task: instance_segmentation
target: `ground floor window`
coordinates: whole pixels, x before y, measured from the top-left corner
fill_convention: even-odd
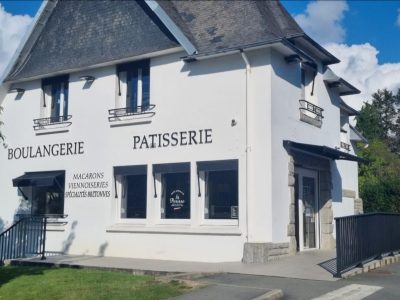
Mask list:
[[[238,219],[238,160],[223,160],[221,161],[214,161],[198,162],[197,165],[199,177],[203,178],[204,184],[204,192],[199,194],[204,194],[204,219]]]
[[[31,211],[32,215],[59,215],[64,213],[64,193],[59,187],[55,186],[48,187],[34,187],[32,190],[33,195],[31,207]]]
[[[147,201],[147,165],[140,165],[138,166],[132,166],[114,167],[114,173],[116,181],[120,183],[120,196],[116,192],[116,196],[120,201],[120,219],[146,219]]]
[[[160,197],[161,201],[161,219],[190,219],[190,204],[191,200],[190,193],[190,163],[177,163],[175,164],[167,164],[153,165],[154,176],[160,178],[161,184],[161,193]]]
[[[13,179],[13,185],[17,187],[25,199],[30,202],[31,212],[32,215],[60,215],[64,213],[64,198],[65,176],[65,171],[46,171],[44,172],[29,172],[17,178]],[[29,193],[23,193],[25,192],[29,190]]]

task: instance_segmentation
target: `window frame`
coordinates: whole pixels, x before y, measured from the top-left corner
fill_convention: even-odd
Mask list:
[[[70,118],[68,114],[69,104],[69,74],[60,76],[43,79],[41,83],[42,95],[40,115],[42,119],[49,118],[49,125],[56,123],[62,123],[66,121]],[[55,98],[54,93],[59,93],[58,97],[59,97],[57,106],[58,106],[58,115],[53,115],[53,110],[55,106]],[[47,87],[50,87],[50,91],[48,91]],[[57,121],[53,121],[52,119],[58,119]]]
[[[128,63],[117,65],[116,71],[117,77],[117,87],[116,108],[125,108],[127,113],[137,113],[149,111],[151,102],[150,95],[150,59],[146,59],[144,60],[136,61]],[[136,78],[136,84],[133,90],[132,78]],[[136,95],[132,99],[132,93]],[[145,82],[145,75],[148,78]],[[133,101],[134,105],[131,106]]]
[[[116,201],[115,210],[115,219],[116,223],[122,224],[143,225],[147,224],[151,213],[149,206],[149,199],[151,199],[149,193],[148,184],[149,186],[149,173],[147,169],[147,165],[130,165],[128,166],[119,166],[113,168],[114,186],[114,192],[113,197]],[[121,218],[123,188],[122,179],[125,177],[131,175],[146,175],[146,218]],[[145,168],[145,171],[141,170],[133,174],[128,171],[123,174],[116,174],[116,168],[133,168],[137,167],[138,168]]]
[[[197,166],[198,186],[199,192],[197,196],[200,207],[199,212],[201,214],[200,219],[200,226],[217,226],[221,225],[226,226],[239,226],[240,212],[240,185],[239,166],[239,162],[236,158],[232,160],[223,160],[209,161],[197,162]],[[237,183],[238,215],[238,219],[210,219],[205,217],[206,215],[206,173],[212,171],[229,171],[229,169],[223,169],[224,167],[222,165],[227,163],[229,164],[233,162],[236,163]],[[202,170],[199,167],[199,163],[212,163],[220,166],[221,164],[221,169],[216,170]]]
[[[153,186],[155,209],[153,209],[155,216],[155,225],[185,225],[190,226],[194,220],[193,209],[192,185],[192,181],[191,162],[183,162],[181,163],[173,163],[153,164],[152,167],[153,180],[154,182]],[[189,203],[189,218],[182,219],[166,218],[162,218],[162,191],[163,193],[162,176],[164,174],[172,174],[174,173],[188,173],[189,177],[189,191],[186,191],[190,198]],[[156,172],[156,166],[163,166],[167,167],[170,166],[173,168],[180,165],[186,169],[188,165],[188,170],[181,172],[174,171],[166,172]]]

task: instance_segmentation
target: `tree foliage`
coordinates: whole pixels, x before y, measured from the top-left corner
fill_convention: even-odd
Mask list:
[[[369,160],[369,163],[361,165],[359,171],[359,176],[360,194],[364,201],[364,208],[365,212],[375,212],[379,211],[400,213],[400,116],[400,89],[396,94],[385,89],[376,91],[372,96],[372,101],[364,105],[357,119],[357,129],[362,132],[369,141],[368,148],[363,145],[359,145],[359,150],[358,155]]]

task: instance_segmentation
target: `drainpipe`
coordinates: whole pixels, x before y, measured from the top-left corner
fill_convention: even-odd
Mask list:
[[[251,148],[249,144],[249,128],[248,123],[249,119],[248,112],[249,90],[249,80],[251,72],[251,66],[247,56],[245,52],[241,48],[240,52],[243,60],[246,66],[246,79],[245,83],[246,87],[245,112],[246,139],[246,147],[245,151],[246,155],[246,207],[246,240],[248,243],[249,239],[248,235],[249,227],[249,214],[248,210],[249,204],[248,206],[249,198],[249,178],[248,180],[249,174],[249,153],[251,150]]]

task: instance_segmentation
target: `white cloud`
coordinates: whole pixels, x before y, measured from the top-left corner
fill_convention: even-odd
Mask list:
[[[306,10],[303,14],[295,15],[295,19],[307,34],[320,43],[334,42],[339,43],[345,41],[346,31],[341,22],[343,20],[345,12],[349,9],[346,1],[326,1],[313,1],[308,4]]]
[[[396,92],[400,85],[400,63],[392,63],[380,64],[377,57],[379,50],[369,43],[349,45],[344,44],[346,33],[346,29],[342,23],[346,11],[350,10],[346,1],[321,1],[310,1],[304,12],[305,13],[293,16],[306,33],[320,43],[330,52],[341,60],[340,64],[335,64],[330,66],[337,75],[343,78],[362,91],[360,95],[343,97],[352,106],[360,110],[363,102],[371,100],[371,95],[379,89],[386,88]],[[400,27],[400,9],[398,9],[398,15],[396,24]]]
[[[345,97],[348,103],[357,109],[361,108],[363,102],[370,100],[373,93],[380,89],[386,88],[393,91],[397,91],[400,87],[400,63],[393,63],[379,64],[377,56],[379,52],[376,48],[368,43],[356,45],[350,45],[332,43],[325,45],[326,49],[339,58],[342,62],[330,66],[334,72],[361,90],[361,94],[359,95]]]
[[[4,7],[0,3],[0,79],[11,58],[15,52],[18,47],[21,40],[27,30],[33,19],[28,15],[13,15],[5,11]]]
[[[397,11],[398,15],[397,16],[396,24],[399,28],[400,26],[400,7]]]

